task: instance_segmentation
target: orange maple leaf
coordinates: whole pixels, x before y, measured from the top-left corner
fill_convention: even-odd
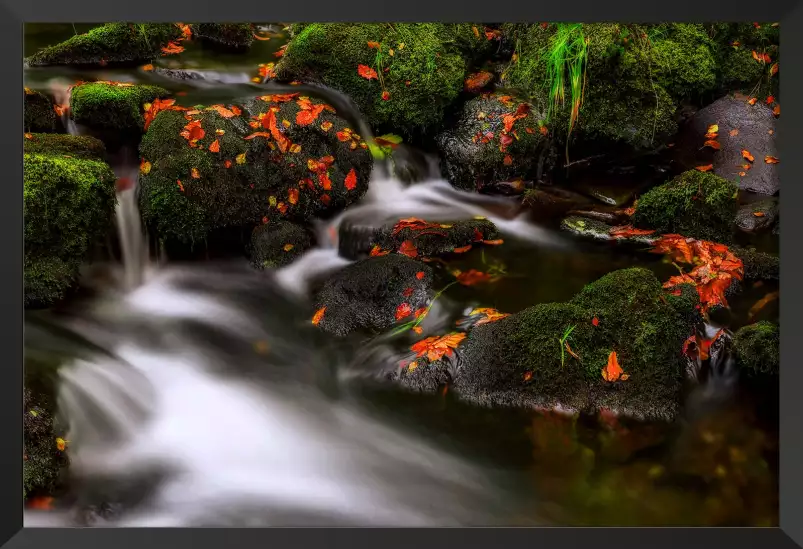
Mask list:
[[[350,191],[355,189],[357,184],[357,178],[355,170],[352,168],[347,175],[344,181],[344,185],[346,189]]]
[[[398,252],[409,257],[414,258],[418,256],[418,251],[414,243],[410,240],[405,240],[401,245]]]
[[[612,351],[609,355],[607,364],[605,368],[601,370],[603,379],[609,382],[613,382],[619,380],[624,381],[628,379],[629,375],[624,373],[618,362],[616,351]]]
[[[219,141],[216,139],[210,144],[209,149],[209,151],[212,152],[216,153],[220,151],[220,145]]]
[[[444,355],[452,357],[454,349],[465,339],[466,334],[462,332],[455,332],[442,336],[432,336],[418,342],[411,346],[411,350],[417,353],[418,358],[426,356],[428,360],[433,361],[441,359]]]
[[[358,74],[362,77],[369,80],[378,78],[377,72],[372,68],[366,65],[358,65]]]
[[[413,311],[409,304],[405,302],[400,304],[397,308],[395,314],[395,318],[397,322],[411,315]]]

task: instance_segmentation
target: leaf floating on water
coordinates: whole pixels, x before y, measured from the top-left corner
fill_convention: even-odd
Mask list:
[[[169,55],[176,54],[180,53],[184,51],[184,47],[177,44],[171,41],[166,46],[161,49],[163,55]]]
[[[377,72],[372,68],[366,65],[358,65],[358,74],[362,77],[368,80],[374,79],[378,78]]]
[[[752,154],[747,150],[742,150],[741,153],[743,157],[744,158],[750,162],[754,162],[754,158]]]
[[[326,307],[324,306],[316,311],[312,318],[312,324],[314,325],[318,325],[321,321],[323,318],[325,313]]]
[[[701,172],[707,172],[713,170],[713,164],[707,164],[709,165],[697,166],[695,169]]]
[[[49,496],[45,496],[43,497],[35,497],[28,500],[27,505],[29,509],[44,511],[49,511],[53,509],[53,504],[54,498]]]
[[[456,271],[455,275],[458,282],[463,285],[468,286],[472,286],[478,284],[492,281],[494,277],[491,275],[471,268],[469,271],[464,272]]]
[[[777,158],[773,156],[767,155],[764,159],[766,164],[776,164],[780,162],[781,161]]]
[[[617,355],[615,351],[611,351],[608,358],[608,362],[605,368],[601,370],[603,379],[608,382],[612,382],[620,380],[627,380],[629,376],[625,375],[619,364]]]
[[[779,297],[779,291],[775,291],[767,294],[761,299],[756,302],[751,308],[748,313],[748,320],[752,320],[767,304],[775,300]]]
[[[441,359],[444,355],[448,356],[452,356],[454,351],[465,338],[466,334],[462,332],[455,332],[442,336],[432,336],[418,342],[411,346],[411,350],[417,353],[417,357],[421,357],[426,356],[428,360],[433,361]]]

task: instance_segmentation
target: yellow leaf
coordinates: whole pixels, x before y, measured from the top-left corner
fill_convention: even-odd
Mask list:
[[[283,249],[286,253],[287,252],[291,251],[294,247],[294,245],[289,243],[288,243],[284,245]]]
[[[269,199],[269,203],[271,207],[275,207],[277,204],[277,200],[275,196],[270,196]]]
[[[414,361],[410,363],[407,368],[410,372],[414,371],[418,366],[417,362],[415,361]]]
[[[246,153],[243,153],[236,156],[236,163],[241,165],[246,163]]]

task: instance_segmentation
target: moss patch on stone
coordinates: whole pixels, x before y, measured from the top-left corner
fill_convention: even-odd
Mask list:
[[[54,133],[60,129],[60,124],[54,109],[54,105],[50,98],[39,92],[25,88],[24,93],[24,132],[31,132]]]
[[[737,363],[749,375],[778,375],[780,358],[779,352],[780,334],[778,325],[766,321],[762,321],[741,328],[735,333],[733,341],[733,347],[737,357]]]
[[[769,22],[762,22],[757,25],[747,23],[719,23],[707,25],[709,34],[712,38],[717,70],[716,92],[721,93],[736,92],[751,93],[758,97],[774,96],[780,100],[779,79],[777,75],[772,76],[768,73],[771,64],[779,61],[779,27],[773,25]],[[771,59],[770,65],[758,62],[753,58],[752,51],[767,53]]]
[[[114,189],[115,175],[108,165],[100,161],[65,157],[60,155],[25,153],[24,158],[25,281],[25,305],[48,305],[62,297],[77,275],[78,268],[92,245],[105,236],[110,228],[116,199]]]
[[[116,83],[96,82],[83,84],[72,89],[70,104],[72,115],[75,122],[93,128],[126,132],[135,132],[142,131],[144,127],[144,105],[153,101],[158,98],[164,98],[170,95],[168,91],[158,86],[142,85],[126,85],[122,83]]]
[[[106,148],[102,141],[93,137],[64,134],[56,134],[36,133],[24,140],[24,153],[39,153],[91,160],[105,160],[106,154]]]
[[[468,43],[485,41],[485,36],[475,37],[469,25],[449,25],[438,23],[409,24],[405,23],[362,24],[312,23],[295,33],[275,71],[279,79],[318,82],[347,94],[359,107],[372,125],[409,133],[423,131],[443,121],[446,110],[457,98],[463,87],[463,81],[468,67],[464,56]],[[376,71],[378,77],[369,80],[361,76],[357,70],[361,64]],[[370,48],[369,42],[380,44],[379,48]],[[387,99],[383,99],[383,92],[387,92]]]
[[[304,227],[284,221],[278,221],[258,226],[252,233],[249,249],[251,263],[256,269],[278,268],[289,264],[311,247],[312,241],[309,233]]]
[[[666,183],[647,192],[639,198],[633,221],[636,226],[653,229],[663,233],[678,233],[688,237],[728,243],[732,238],[734,221],[738,206],[736,195],[737,187],[732,183],[715,175],[694,170],[689,170]]]
[[[53,406],[49,399],[43,394],[34,394],[26,388],[23,394],[23,422],[24,436],[23,459],[23,499],[36,495],[43,495],[51,493],[58,483],[60,471],[67,463],[66,454],[58,450],[52,415]]]
[[[77,35],[57,45],[48,47],[30,56],[27,60],[30,66],[67,65],[130,64],[150,61],[161,55],[161,50],[169,41],[181,38],[181,31],[175,24],[169,23],[162,24],[146,23],[109,23],[93,29],[84,34]]]

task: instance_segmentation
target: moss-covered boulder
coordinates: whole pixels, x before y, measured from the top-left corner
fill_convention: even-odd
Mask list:
[[[518,55],[505,70],[502,76],[502,85],[516,90],[546,112],[551,95],[548,67],[566,55],[554,45],[564,39],[586,41],[587,62],[584,74],[586,85],[578,120],[572,134],[584,142],[596,140],[623,143],[638,149],[653,147],[677,131],[675,113],[680,102],[698,97],[714,88],[716,82],[713,46],[703,26],[695,24],[671,24],[641,25],[610,23],[591,23],[573,27],[565,25],[503,25],[503,32],[515,42]],[[550,115],[549,127],[554,128],[557,141],[566,142],[571,98],[568,87],[567,105]]]
[[[760,97],[771,95],[779,97],[779,78],[775,75],[770,75],[769,70],[779,59],[779,27],[769,22],[759,23],[718,23],[707,25],[709,34],[712,38],[717,78],[716,91],[720,93],[734,92],[753,93]],[[753,55],[754,51],[762,54],[766,53],[770,58],[770,62],[757,61]]]
[[[75,36],[59,44],[45,48],[25,59],[30,66],[77,65],[135,64],[150,61],[161,55],[161,49],[169,42],[180,38],[182,34],[178,26],[171,23],[160,24],[148,23],[110,23],[92,29],[86,33]]]
[[[24,153],[60,155],[66,158],[74,158],[92,160],[106,160],[106,148],[102,141],[93,137],[62,134],[33,133],[24,140]]]
[[[779,327],[771,322],[761,321],[741,328],[735,333],[733,341],[733,348],[736,354],[737,362],[741,369],[751,376],[760,375],[777,375],[779,371],[780,354],[779,349],[780,338]]]
[[[647,192],[639,198],[633,220],[636,226],[655,230],[661,233],[676,233],[693,238],[727,243],[731,241],[734,228],[734,219],[739,206],[736,193],[739,187],[729,181],[715,175],[694,170],[690,170],[674,178],[668,182]]]
[[[733,252],[743,263],[744,269],[744,276],[746,280],[779,280],[780,261],[778,256],[764,252],[757,251],[755,248],[735,246],[731,248]]]
[[[454,250],[465,251],[473,245],[482,245],[482,241],[494,241],[499,239],[499,233],[495,225],[487,219],[475,219],[444,223],[433,223],[415,218],[410,218],[378,228],[364,227],[345,221],[339,227],[338,243],[340,255],[347,258],[356,259],[370,254],[403,253],[408,255],[414,252],[416,257],[435,257],[454,252]]]
[[[130,133],[143,131],[145,122],[143,115],[146,106],[158,98],[166,98],[170,93],[161,87],[146,85],[137,85],[121,82],[95,82],[82,84],[72,89],[70,101],[71,113],[75,122],[93,129],[108,130]]]
[[[336,212],[361,198],[366,192],[373,160],[365,143],[327,104],[295,94],[260,97],[231,105],[198,106],[190,110],[163,110],[156,115],[140,145],[143,167],[141,175],[141,210],[144,220],[161,237],[186,242],[202,241],[210,231],[227,227],[246,226],[279,219],[304,220]]]
[[[109,166],[102,161],[67,157],[59,154],[25,153],[24,158],[24,216],[25,222],[24,301],[26,306],[33,305],[46,306],[61,298],[77,277],[79,267],[92,246],[105,236],[110,229],[115,205],[115,175]]]
[[[487,190],[497,183],[518,180],[538,180],[543,173],[552,167],[547,161],[549,157],[549,149],[542,115],[531,105],[500,93],[484,95],[467,102],[455,127],[444,132],[437,137],[445,177],[455,186],[462,189],[480,191]]]
[[[501,319],[473,327],[458,348],[459,363],[452,387],[461,397],[479,404],[555,408],[571,411],[592,411],[602,408],[639,418],[670,419],[678,413],[682,375],[681,348],[691,331],[696,295],[693,289],[674,302],[666,299],[660,283],[651,272],[638,267],[613,272],[588,285],[569,302],[541,304]],[[603,375],[612,352],[616,353],[618,363],[623,371],[606,379]],[[418,358],[418,369],[431,367],[424,358]]]
[[[24,91],[24,131],[30,133],[35,132],[52,133],[62,130],[60,121],[56,114],[53,103],[50,98],[40,92],[25,88]]]
[[[249,254],[252,265],[257,269],[278,268],[287,265],[297,258],[312,246],[312,239],[307,229],[299,225],[284,221],[275,221],[256,227],[253,232],[249,246]]]
[[[193,36],[208,44],[234,50],[243,50],[249,48],[253,42],[253,30],[251,24],[213,23],[198,23],[190,25],[191,31]]]
[[[52,413],[53,408],[52,403],[44,394],[38,394],[34,395],[29,389],[25,389],[23,395],[23,427],[24,431],[23,462],[23,499],[38,495],[46,495],[52,492],[57,485],[61,469],[66,466],[68,462],[64,448],[60,449],[57,441],[58,435],[54,428]]]
[[[356,103],[373,126],[410,133],[415,133],[437,126],[443,119],[446,111],[462,91],[468,66],[466,56],[472,46],[485,47],[487,40],[481,34],[475,35],[469,24],[451,25],[436,23],[410,24],[406,23],[356,24],[334,23],[312,23],[293,33],[293,37],[275,71],[277,79],[285,81],[297,80],[322,84],[345,93]]]
[[[399,323],[415,319],[416,312],[426,307],[433,294],[433,272],[427,265],[401,255],[393,254],[385,256],[369,258],[351,265],[332,275],[315,294],[316,309],[322,317],[316,319],[320,328],[335,335],[344,336],[354,331],[375,334],[388,329]]]

